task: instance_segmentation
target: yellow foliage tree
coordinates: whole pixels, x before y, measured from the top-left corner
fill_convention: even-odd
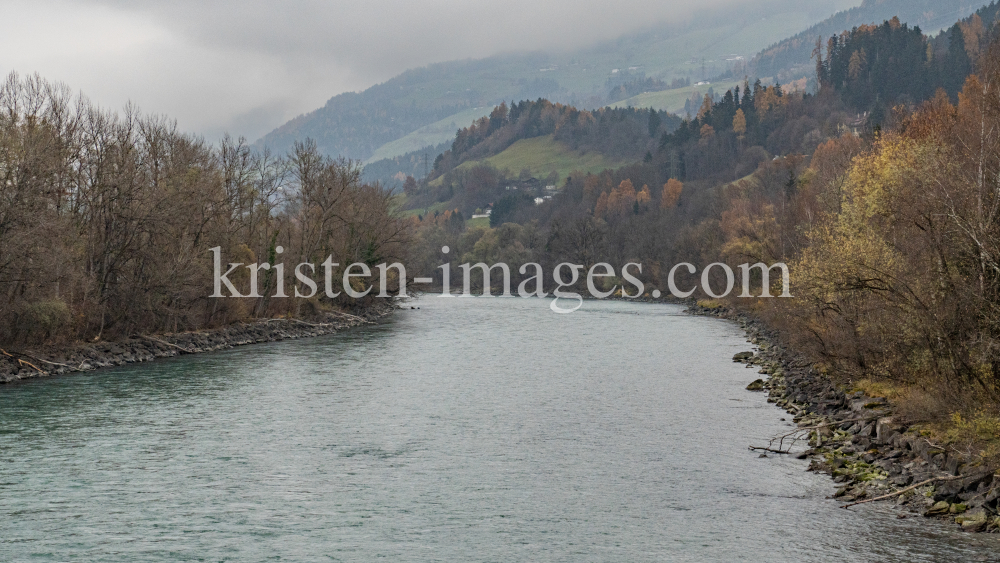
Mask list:
[[[651,200],[651,196],[648,185],[643,185],[642,189],[636,196],[636,201],[639,205],[640,209],[644,210],[648,207]]]
[[[608,198],[607,209],[609,215],[621,216],[631,212],[636,201],[636,192],[632,183],[629,179],[621,181],[619,186],[612,191]]]
[[[754,104],[758,114],[761,118],[765,117],[775,109],[781,106],[783,102],[783,97],[779,97],[777,91],[777,87],[764,87],[761,92],[754,100]]]
[[[733,119],[733,129],[740,140],[742,140],[747,130],[747,124],[745,114],[742,109],[737,109],[737,110]]]
[[[608,209],[609,197],[607,192],[602,192],[598,198],[594,210],[594,216],[599,218],[603,218],[607,213]]]
[[[710,96],[706,94],[703,100],[703,102],[698,112],[697,117],[700,119],[710,112],[712,108],[713,102]]]
[[[683,183],[671,177],[664,185],[660,205],[661,209],[669,209],[675,207],[678,202],[683,189]]]

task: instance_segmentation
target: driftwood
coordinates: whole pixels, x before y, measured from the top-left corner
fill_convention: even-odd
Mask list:
[[[312,323],[304,321],[297,319],[267,319],[260,322],[266,323],[273,322],[292,322],[312,327],[320,328],[324,328],[336,326],[332,323]]]
[[[869,418],[863,418],[848,419],[836,421],[805,427],[800,427],[788,433],[772,438],[767,447],[757,446],[748,446],[749,451],[765,451],[780,454],[789,454],[791,449],[797,442],[807,438],[811,431],[835,425],[839,425],[848,422],[856,422],[869,420]],[[789,440],[789,444],[787,448],[783,448],[785,440]],[[774,448],[776,440],[778,442],[777,449]]]
[[[48,364],[62,367],[71,368],[72,366],[65,364],[34,357],[35,356],[25,355],[28,357],[36,360],[40,362]]]
[[[197,353],[191,350],[185,348],[162,340],[154,337],[142,335],[141,337],[149,340],[163,344],[167,346],[175,348],[189,354]]]
[[[335,326],[333,323],[312,323],[296,319],[289,319],[293,322],[311,327],[322,328],[332,327]]]
[[[19,365],[25,365],[29,366],[33,368],[37,371],[42,374],[48,373],[37,366],[27,361],[17,357],[13,354],[7,352],[6,350],[0,349],[0,352],[9,357],[16,359]],[[18,353],[18,355],[23,355],[27,357],[32,357],[22,354]]]
[[[335,314],[348,317],[367,324],[373,324],[372,321],[353,315],[341,312],[331,312],[331,314]]]
[[[961,478],[964,476],[951,476],[947,477],[940,477],[932,478],[891,493],[877,497],[860,501],[853,502],[846,505],[841,506],[841,508],[848,508],[852,506],[873,502],[890,498],[897,496],[922,486],[938,481],[947,481]]]

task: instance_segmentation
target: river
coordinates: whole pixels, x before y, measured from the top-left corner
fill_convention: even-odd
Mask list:
[[[890,504],[839,509],[830,477],[805,472],[807,462],[780,456],[760,457],[746,448],[790,427],[790,416],[743,387],[758,375],[730,358],[749,347],[737,326],[722,320],[686,316],[678,306],[589,301],[574,314],[554,315],[545,300],[510,298],[442,298],[427,295],[381,323],[325,337],[281,342],[0,386],[0,561],[81,559],[91,561],[680,561],[861,561],[996,561],[1000,552],[998,535],[968,535],[918,516],[900,520]]]

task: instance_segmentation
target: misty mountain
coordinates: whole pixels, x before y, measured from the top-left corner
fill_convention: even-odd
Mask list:
[[[663,25],[584,49],[569,52],[505,54],[483,59],[444,62],[410,70],[362,92],[348,92],[333,97],[321,108],[295,118],[261,138],[256,144],[284,152],[297,140],[313,138],[322,152],[365,161],[381,146],[426,125],[471,108],[490,108],[502,102],[544,98],[587,108],[598,108],[633,94],[628,83],[669,86],[674,80],[700,81],[727,71],[738,72],[752,55],[767,46],[805,28],[833,12],[857,4],[857,0],[818,1],[772,0],[734,8],[730,7],[708,10],[681,24]]]

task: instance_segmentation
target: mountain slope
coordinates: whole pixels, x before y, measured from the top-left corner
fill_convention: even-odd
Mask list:
[[[739,67],[755,52],[798,31],[834,11],[857,4],[858,0],[771,0],[704,12],[682,25],[661,26],[589,48],[563,53],[506,54],[479,60],[452,61],[411,70],[359,93],[344,93],[330,99],[323,107],[294,119],[257,141],[278,151],[285,151],[297,140],[313,138],[322,152],[363,160],[371,158],[379,148],[422,127],[472,108],[493,106],[505,101],[543,98],[594,108],[619,100],[609,93],[623,82],[649,77],[665,80],[684,77],[696,81]],[[378,156],[395,156],[383,150]]]
[[[825,49],[826,42],[831,36],[840,34],[860,25],[877,24],[895,17],[912,27],[919,27],[925,33],[938,31],[968,16],[987,3],[982,0],[865,0],[861,5],[838,13],[804,31],[768,47],[755,56],[750,64],[752,72],[756,77],[769,78],[768,82],[778,81],[786,83],[798,78],[815,76],[815,64],[810,60],[817,39],[821,39]]]

